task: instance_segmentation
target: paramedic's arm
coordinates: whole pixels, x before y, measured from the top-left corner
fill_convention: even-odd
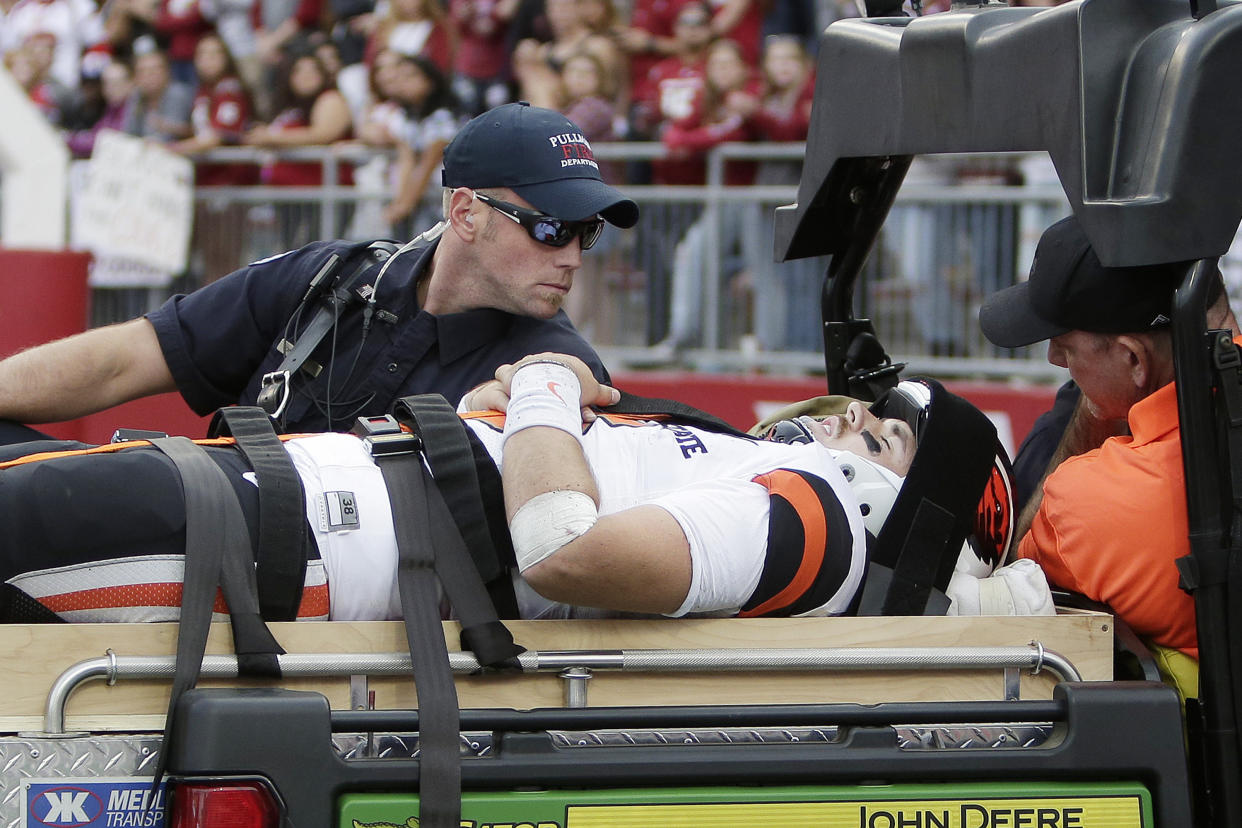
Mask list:
[[[639,612],[672,613],[682,605],[689,588],[691,571],[688,543],[677,521],[668,513],[656,506],[640,506],[599,518],[587,530],[522,572],[531,587],[547,598],[569,604]],[[503,477],[506,516],[512,522],[515,514],[533,498],[546,493],[571,491],[583,493],[598,505],[598,487],[579,441],[572,435],[557,428],[536,425],[509,435],[504,446]],[[598,384],[581,360],[556,354],[555,358],[572,367],[582,386],[581,403],[590,402],[601,394]],[[507,388],[515,370],[514,366],[502,366],[497,375]]]
[[[56,422],[88,414],[143,396],[175,390],[175,385],[151,323],[143,317],[130,321],[92,330],[26,350],[0,361],[0,417],[28,423]]]

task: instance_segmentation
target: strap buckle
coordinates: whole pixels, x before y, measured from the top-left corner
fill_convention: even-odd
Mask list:
[[[274,419],[280,419],[289,401],[290,393],[290,372],[286,370],[277,370],[264,375],[261,381],[261,389],[257,399],[258,405],[262,408]]]
[[[1212,330],[1208,334],[1212,341],[1212,357],[1216,368],[1221,370],[1242,368],[1242,358],[1228,331]]]
[[[1228,332],[1213,330],[1208,335],[1211,340],[1213,365],[1216,371],[1220,390],[1223,396],[1225,413],[1230,427],[1235,428],[1242,426],[1242,355],[1234,344]]]
[[[417,435],[403,430],[397,420],[390,414],[380,416],[358,417],[350,433],[360,437],[372,456],[376,458],[415,453],[421,450],[422,446],[421,440]]]

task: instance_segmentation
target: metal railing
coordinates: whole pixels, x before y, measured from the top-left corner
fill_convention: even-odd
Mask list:
[[[1005,670],[1005,698],[1019,698],[1019,669],[1034,675],[1045,669],[1061,681],[1081,681],[1081,674],[1069,659],[1033,640],[1028,646],[964,647],[869,647],[762,649],[654,649],[555,651],[526,651],[515,657],[521,673],[556,672],[565,683],[566,707],[586,707],[586,681],[593,671],[619,671],[648,673],[809,672],[944,670]],[[104,656],[79,662],[62,671],[49,690],[45,707],[44,734],[64,734],[67,701],[77,687],[87,681],[106,680],[110,686],[120,679],[171,679],[175,673],[175,656],[120,656],[109,649]],[[409,675],[412,661],[408,653],[368,653],[287,654],[276,656],[284,678],[308,677]],[[200,675],[205,678],[238,678],[238,657],[209,655],[202,658]],[[482,668],[472,652],[450,652],[448,658],[451,671],[460,675],[476,675]]]
[[[596,249],[587,254],[566,309],[614,369],[674,364],[705,370],[762,370],[776,374],[823,371],[818,301],[827,259],[773,263],[773,209],[796,200],[796,185],[724,186],[726,164],[742,162],[796,166],[805,155],[802,144],[723,144],[706,155],[707,183],[698,187],[636,183],[649,163],[666,155],[659,142],[596,144],[596,157],[607,164],[606,176],[640,204],[643,217],[632,231],[608,230]],[[988,345],[977,329],[977,307],[985,296],[1024,277],[1039,232],[1070,209],[1058,184],[1013,186],[997,183],[922,184],[911,179],[901,192],[857,290],[857,315],[872,318],[890,353],[916,371],[945,376],[986,376],[1057,380],[1063,373],[1047,364],[1041,346],[1013,353]],[[377,218],[392,191],[385,178],[386,154],[348,143],[338,146],[279,151],[226,147],[199,157],[202,163],[261,164],[275,160],[321,163],[324,185],[315,187],[206,187],[195,190],[196,220],[190,267],[168,290],[95,291],[93,323],[102,324],[138,315],[174,292],[192,289],[251,261],[322,238],[410,237],[439,217],[439,189],[429,192],[414,219],[390,228]],[[346,165],[354,171],[354,185],[336,183]],[[969,166],[973,158],[959,157],[960,166]]]

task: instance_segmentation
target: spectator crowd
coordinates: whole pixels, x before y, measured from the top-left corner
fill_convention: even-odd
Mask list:
[[[791,94],[774,88],[761,71],[764,37],[778,34],[806,49],[825,18],[859,13],[853,1],[770,0],[631,0],[622,6],[611,0],[0,0],[0,48],[5,66],[48,120],[63,131],[75,157],[88,157],[99,129],[116,129],[163,144],[188,156],[226,144],[278,148],[356,142],[393,149],[396,159],[386,172],[394,194],[384,217],[395,220],[413,212],[454,130],[472,116],[506,101],[523,100],[569,113],[593,141],[668,140],[671,161],[652,170],[617,169],[617,180],[640,176],[658,183],[703,183],[702,151],[721,140],[775,139],[762,100]],[[316,183],[320,172],[308,164],[275,163],[258,171],[207,164],[199,172],[199,186],[252,183],[303,185]],[[726,97],[708,82],[709,49],[716,42],[730,43],[740,65],[740,79]],[[798,141],[806,130],[786,123],[778,137]],[[754,169],[730,176],[737,183],[753,177]]]
[[[722,142],[805,140],[814,83],[812,51],[818,31],[834,19],[863,13],[863,0],[0,0],[0,48],[5,66],[80,159],[89,157],[99,131],[110,128],[154,141],[190,158],[224,145],[269,149],[356,144],[388,150],[361,166],[338,165],[342,182],[386,194],[386,204],[359,204],[347,230],[350,237],[407,236],[435,221],[442,150],[468,118],[506,101],[523,100],[566,113],[593,143],[635,140],[663,142],[665,155],[649,163],[614,164],[603,173],[614,184],[703,185],[708,151]],[[785,291],[763,291],[764,281],[800,278],[790,269],[778,275],[770,265],[770,228],[753,207],[724,216],[729,289],[755,293],[756,333],[763,348],[779,347],[782,311],[769,300]],[[666,288],[675,296],[665,344],[672,353],[696,343],[705,238],[701,221],[692,215],[668,223],[650,243],[670,265]],[[323,182],[321,165],[268,153],[264,165],[199,161],[195,169],[198,187],[253,184],[312,187]],[[781,163],[731,162],[726,171],[727,185],[796,183],[797,169]],[[238,219],[223,206],[207,206],[195,220],[199,240],[234,234]],[[205,280],[231,270],[235,244],[223,247],[219,266],[204,267]],[[924,2],[923,14],[949,5]],[[301,218],[311,236],[315,223]]]

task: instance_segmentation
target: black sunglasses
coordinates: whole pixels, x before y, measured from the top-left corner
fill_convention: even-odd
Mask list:
[[[475,197],[500,213],[520,224],[535,241],[554,247],[564,247],[576,237],[580,238],[582,251],[589,249],[598,241],[604,226],[604,219],[596,218],[579,221],[572,221],[553,217],[475,192]]]

